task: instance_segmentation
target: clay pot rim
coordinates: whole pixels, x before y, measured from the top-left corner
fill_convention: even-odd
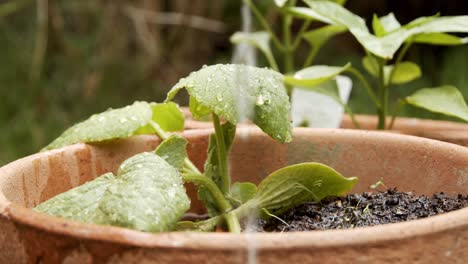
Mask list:
[[[155,234],[142,232],[118,227],[89,224],[76,222],[42,214],[8,201],[0,190],[0,215],[5,217],[15,222],[36,228],[45,232],[76,237],[76,238],[117,243],[140,247],[177,248],[213,250],[228,249],[246,249],[249,245],[253,245],[255,249],[264,249],[326,247],[367,244],[371,241],[375,243],[384,243],[388,241],[402,240],[414,237],[460,229],[468,228],[468,208],[422,219],[398,223],[366,227],[358,227],[353,229],[281,233],[245,233],[241,234],[219,233],[173,232]],[[434,148],[450,151],[455,155],[468,155],[468,149],[455,145],[412,136],[378,132],[340,129],[321,129],[297,128],[293,130],[296,135],[314,133],[326,136],[331,134],[335,137],[371,137],[376,142],[382,140],[392,143],[402,142],[423,145],[430,145]],[[86,144],[77,144],[59,149],[32,155],[18,160],[0,168],[0,173],[16,165],[44,155],[48,155],[85,148]],[[183,135],[188,138],[208,135],[213,129],[185,131]],[[238,128],[238,132],[254,136],[265,135],[258,129],[250,127]],[[153,136],[139,136],[143,137],[154,138]]]

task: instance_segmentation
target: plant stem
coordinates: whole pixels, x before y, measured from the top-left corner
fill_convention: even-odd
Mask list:
[[[221,180],[221,184],[220,188],[223,194],[226,195],[230,192],[230,177],[228,169],[228,157],[225,142],[224,135],[219,118],[214,112],[213,114],[213,122],[215,130],[215,134],[217,146],[218,157],[221,175],[220,176]]]
[[[396,118],[400,110],[406,103],[404,100],[399,99],[396,106],[395,106],[391,121],[389,125],[388,129],[392,129],[394,125]]]
[[[283,45],[273,31],[261,13],[252,1],[253,0],[243,0],[244,3],[249,7],[256,18],[261,25],[269,34],[275,46],[280,50],[284,50],[284,46]]]
[[[379,60],[378,62],[379,68],[378,66],[379,72],[379,92],[380,104],[380,108],[377,109],[378,117],[378,124],[377,129],[381,130],[385,129],[386,125],[387,108],[388,100],[388,88],[385,82],[384,70],[385,64],[383,61]]]
[[[283,22],[282,26],[283,32],[283,41],[285,49],[283,50],[284,60],[284,73],[290,73],[294,71],[294,56],[292,46],[291,32],[292,16],[289,14],[285,14],[283,17]],[[290,6],[295,5],[296,1],[292,0],[290,0],[287,5]]]
[[[167,139],[170,137],[169,136],[159,125],[159,124],[151,120],[149,124],[151,125],[151,126],[155,131],[155,133],[162,141]],[[201,174],[201,173],[198,169],[187,156],[184,160],[184,168],[188,171],[195,174]]]
[[[313,46],[311,49],[311,50],[304,63],[302,68],[305,68],[311,66],[317,54],[320,49],[319,47]]]
[[[351,109],[348,105],[343,103],[342,106],[348,114],[350,117],[354,126],[356,129],[360,129],[361,128],[359,123],[355,118],[355,116]]]
[[[310,20],[306,20],[308,21],[304,21],[298,33],[297,34],[295,39],[292,45],[292,47],[293,51],[297,49],[300,43],[301,43],[302,37],[304,33],[308,28],[311,22]]]
[[[220,212],[225,213],[229,212],[232,208],[232,206],[228,200],[225,197],[214,182],[209,178],[202,174],[183,174],[182,176],[184,181],[189,182],[191,182],[197,185],[200,185],[206,188],[210,192],[214,199],[217,207]]]
[[[240,224],[238,218],[235,213],[231,212],[228,213],[224,215],[229,231],[232,233],[240,234],[241,233],[241,229]]]
[[[347,69],[347,72],[351,73],[353,75],[357,78],[359,79],[359,80],[364,86],[368,94],[369,95],[376,106],[378,108],[380,107],[380,103],[377,98],[376,95],[372,89],[370,84],[369,83],[361,73],[361,72],[354,68],[355,67],[351,67]]]
[[[279,72],[279,68],[277,63],[272,53],[270,52],[266,53],[264,53],[265,56],[271,68],[274,69],[274,70]]]

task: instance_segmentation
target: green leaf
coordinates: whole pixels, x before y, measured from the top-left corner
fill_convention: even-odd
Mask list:
[[[379,18],[379,20],[382,26],[385,31],[385,34],[389,33],[400,28],[401,26],[401,25],[392,12],[387,15]]]
[[[183,114],[178,105],[172,102],[166,103],[152,103],[151,106],[153,113],[152,120],[158,124],[164,131],[172,132],[179,131],[184,131],[184,123],[185,119]]]
[[[465,101],[464,100],[463,96],[457,88],[453,86],[446,85],[442,86],[433,88],[425,88],[417,91],[411,95],[406,98],[406,102],[414,106],[418,107],[423,108],[432,112],[440,113],[449,116],[456,117],[468,121],[468,109]]]
[[[373,15],[372,26],[373,30],[375,35],[379,37],[385,35],[387,32],[376,14]]]
[[[274,4],[275,3],[277,7],[282,7],[289,1],[287,0],[274,0]]]
[[[235,44],[239,44],[244,43],[251,45],[257,48],[268,58],[272,58],[273,56],[270,46],[270,36],[267,32],[261,31],[259,32],[237,32],[231,36],[230,41]]]
[[[255,184],[248,182],[235,182],[232,186],[231,188],[230,195],[231,200],[234,200],[238,206],[245,203],[254,197],[257,191],[257,187]]]
[[[111,174],[107,174],[92,181],[53,198],[38,206],[35,210],[46,213],[74,220],[92,223],[119,226],[149,232],[159,232],[171,230],[189,207],[190,203],[184,188],[182,179],[177,170],[170,165],[163,159],[153,153],[141,153],[130,158],[122,163],[115,178]]]
[[[295,73],[294,76],[285,76],[285,83],[299,88],[312,88],[315,86],[328,81],[332,79],[341,73],[345,71],[351,67],[351,63],[347,63],[347,64],[341,67],[327,66],[323,65],[313,66],[303,69]]]
[[[304,39],[306,39],[310,45],[317,48],[322,46],[324,44],[331,38],[336,35],[344,32],[347,31],[347,28],[343,26],[339,25],[326,25],[328,26],[321,27],[317,29],[312,30],[308,32],[303,35]]]
[[[132,136],[141,127],[146,125],[152,119],[153,113],[150,104],[146,102],[136,102],[133,104],[122,108],[110,110],[102,113],[93,115],[88,119],[69,128],[58,138],[48,145],[41,151],[59,148],[68,145],[83,142],[97,142],[120,138],[126,138]]]
[[[419,43],[435,45],[445,45],[449,46],[454,45],[460,45],[468,43],[468,37],[462,38],[452,35],[444,33],[422,33],[416,35],[410,39],[411,41],[415,43]]]
[[[278,214],[303,203],[309,201],[319,201],[328,196],[337,196],[342,195],[354,187],[358,178],[345,178],[336,171],[325,165],[317,163],[303,163],[286,167],[278,170],[271,174],[259,184],[256,196],[246,204],[247,207],[256,204],[257,208],[264,208],[273,214]]]
[[[335,22],[327,17],[327,16],[322,15],[309,8],[301,7],[289,7],[291,8],[287,8],[287,12],[290,14],[302,19],[309,20],[314,20],[329,24],[335,24]]]
[[[161,128],[166,131],[179,131],[184,129],[184,117],[177,104],[172,102],[161,104],[142,102],[136,102],[131,105],[122,108],[112,109],[102,113],[96,114],[84,121],[76,124],[68,129],[50,144],[41,150],[42,151],[58,148],[77,143],[91,143],[129,137],[136,134],[143,134],[154,133],[154,129],[148,124],[152,121],[158,123]]]
[[[219,116],[235,125],[245,118],[252,120],[256,124],[266,133],[279,142],[289,142],[291,139],[291,126],[289,119],[290,104],[283,81],[285,80],[281,74],[272,70],[243,65],[214,65],[204,67],[200,70],[192,73],[186,78],[180,80],[171,90],[168,94],[166,101],[171,100],[177,93],[181,89],[186,88],[192,98],[193,97],[202,105],[208,108]]]
[[[199,232],[209,232],[214,230],[216,226],[222,222],[223,218],[222,216],[217,216],[209,219],[196,222],[188,221],[182,221],[178,222],[176,227],[175,230],[178,231]]]
[[[211,134],[209,139],[208,152],[208,156],[205,165],[204,170],[204,174],[209,178],[220,188],[222,179],[221,178],[221,169],[219,160],[218,155],[218,147],[216,139],[215,134]],[[215,204],[214,199],[210,193],[206,188],[200,187],[198,191],[198,198],[203,201],[204,201],[210,215],[213,216],[219,214],[218,210],[216,208]],[[236,126],[228,122],[227,122],[221,126],[225,143],[226,148],[226,152],[229,153],[231,147],[234,139],[236,130]]]
[[[396,68],[392,78],[392,84],[401,84],[406,83],[412,81],[421,77],[421,71],[420,67],[416,64],[412,62],[404,61],[405,62],[400,62]],[[378,77],[379,73],[375,66],[377,62],[376,62],[375,58],[371,58],[367,56],[363,58],[362,63],[364,67],[369,73],[375,77]],[[389,79],[392,72],[395,67],[394,65],[388,65],[384,67],[384,80],[385,84],[388,84]]]
[[[389,79],[392,72],[393,69],[394,71],[393,76],[391,82],[391,83],[396,84],[401,84],[406,83],[412,81],[421,77],[421,71],[420,67],[416,64],[412,62],[406,62],[400,62],[394,70],[394,65],[389,65],[384,67],[384,71],[385,81],[387,84]]]
[[[164,140],[157,148],[155,152],[157,155],[161,157],[172,166],[177,169],[181,169],[187,156],[186,146],[187,144],[187,140],[179,135],[171,135],[168,139]]]
[[[199,120],[203,120],[207,119],[207,118],[211,112],[211,110],[207,107],[204,106],[197,101],[196,98],[191,96],[189,100],[189,108],[191,112],[194,119]]]
[[[365,68],[368,73],[375,77],[378,77],[379,73],[378,72],[378,63],[376,59],[377,58],[366,56],[364,58],[363,56],[362,63],[363,67]]]
[[[35,211],[67,219],[88,223],[94,223],[98,217],[99,212],[98,211],[99,202],[104,195],[106,190],[115,180],[115,179],[112,173],[107,173],[95,179],[56,196],[42,203],[33,209]]]

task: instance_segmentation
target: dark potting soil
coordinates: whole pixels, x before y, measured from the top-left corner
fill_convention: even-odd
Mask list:
[[[388,189],[387,191],[374,193],[367,192],[360,194],[351,194],[344,197],[336,197],[328,198],[319,202],[315,202],[305,203],[278,216],[283,222],[272,217],[268,221],[260,220],[258,224],[258,231],[265,232],[309,231],[314,230],[337,229],[342,229],[383,224],[400,222],[423,218],[463,208],[468,206],[468,195],[459,195],[454,198],[443,193],[435,194],[431,197],[421,196],[416,195],[410,192],[400,192],[395,189]]]

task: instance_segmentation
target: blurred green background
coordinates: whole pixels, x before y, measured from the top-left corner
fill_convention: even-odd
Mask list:
[[[129,104],[135,100],[162,101],[168,89],[180,78],[206,64],[230,62],[233,47],[229,44],[229,36],[241,28],[240,0],[34,0],[0,0],[0,131],[0,165],[37,151],[56,137],[66,128],[96,112]],[[468,45],[456,47],[441,47],[415,46],[410,49],[407,59],[419,63],[423,69],[423,78],[403,86],[395,87],[394,97],[405,96],[418,88],[448,84],[457,85],[468,99]],[[468,1],[454,1],[395,0],[379,1],[349,0],[346,7],[369,21],[373,13],[384,15],[393,11],[402,24],[422,15],[433,15],[438,12],[444,15],[468,15]],[[352,37],[347,34],[336,38],[326,45],[317,58],[316,64],[342,65],[349,61],[359,68],[362,51]],[[353,91],[350,105],[357,113],[374,113],[363,90],[358,83]],[[268,10],[271,0],[257,0],[273,25],[277,25],[278,17],[273,10]],[[438,119],[442,117],[407,107],[401,115],[415,116]],[[297,57],[305,57],[308,50],[304,47]],[[185,103],[184,98],[179,98],[181,105]],[[190,16],[198,19],[196,24]]]

